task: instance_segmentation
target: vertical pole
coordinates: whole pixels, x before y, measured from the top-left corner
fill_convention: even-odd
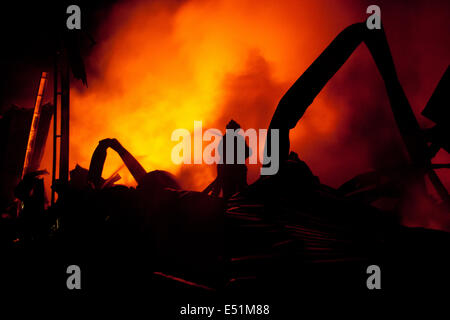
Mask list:
[[[59,180],[64,183],[68,182],[69,166],[69,132],[70,102],[70,72],[69,65],[67,57],[67,52],[64,56],[64,61],[63,65],[61,69],[61,129],[60,152],[59,175]]]
[[[56,179],[57,153],[57,134],[58,112],[58,83],[59,79],[58,74],[58,65],[59,53],[56,49],[55,56],[54,66],[53,85],[53,143],[52,166],[52,176],[51,205],[55,204],[55,192],[53,188],[55,184]]]

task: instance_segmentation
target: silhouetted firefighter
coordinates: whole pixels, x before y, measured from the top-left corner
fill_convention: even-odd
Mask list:
[[[218,196],[222,190],[224,199],[230,198],[234,194],[243,190],[247,187],[247,168],[245,161],[251,154],[252,150],[248,146],[243,136],[238,133],[238,130],[242,128],[236,121],[232,120],[226,125],[227,132],[222,138],[219,145],[220,162],[217,166],[217,178],[203,191],[206,193],[210,193],[213,195]],[[227,143],[232,142],[233,157],[230,156],[231,159],[227,159]],[[239,163],[238,158],[238,153],[243,151],[244,149],[244,163]]]

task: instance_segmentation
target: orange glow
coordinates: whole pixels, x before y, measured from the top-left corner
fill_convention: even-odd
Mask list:
[[[335,28],[328,28],[327,37],[316,37],[325,27],[318,22],[331,18],[333,7],[322,11],[313,19],[307,12],[317,12],[318,6],[289,0],[281,6],[270,1],[232,1],[191,1],[180,6],[176,6],[162,2],[151,4],[140,2],[130,5],[120,5],[114,8],[100,35],[101,41],[88,61],[89,68],[94,70],[89,80],[89,88],[72,90],[71,101],[71,169],[78,163],[86,168],[89,164],[89,159],[98,141],[107,137],[116,137],[131,152],[139,158],[146,170],[164,169],[180,175],[181,167],[172,164],[170,156],[174,142],[170,141],[172,130],[179,128],[186,128],[193,131],[193,120],[202,120],[204,128],[214,126],[222,129],[229,119],[222,118],[227,102],[227,78],[247,72],[249,59],[252,55],[260,57],[269,68],[269,80],[278,85],[279,89],[270,94],[271,105],[262,111],[250,102],[243,106],[245,113],[238,110],[233,116],[245,127],[266,128],[277,102],[288,87],[328,43],[339,26],[337,21]],[[313,129],[319,134],[328,134],[334,129],[337,113],[325,105],[326,97],[321,97],[316,111],[305,119],[305,128]],[[192,177],[186,181],[187,187],[199,189],[208,184],[214,178],[214,169],[204,167],[192,169],[185,168]],[[120,166],[120,158],[111,152],[105,165],[104,178]],[[119,173],[124,178],[121,182],[132,186],[134,182],[125,168]],[[251,95],[251,90],[259,90],[249,85],[240,94]],[[257,122],[252,119],[263,113]]]
[[[170,140],[172,130],[186,128],[192,132],[194,120],[203,121],[203,129],[214,127],[222,130],[232,117],[245,128],[267,128],[278,101],[290,86],[344,27],[366,18],[364,4],[344,1],[309,1],[227,0],[151,1],[134,0],[120,3],[114,7],[94,37],[98,43],[91,55],[86,58],[89,88],[82,88],[75,81],[71,93],[71,134],[70,169],[77,163],[88,168],[91,155],[99,140],[114,136],[141,162],[147,171],[158,169],[167,170],[178,176],[185,189],[201,190],[215,178],[215,166],[197,165],[176,165],[171,162],[171,150],[176,143]],[[318,96],[291,134],[291,148],[299,154],[324,183],[337,186],[357,174],[370,170],[404,163],[403,146],[390,110],[384,85],[366,48],[362,45]],[[418,20],[394,5],[386,5],[383,10],[387,35],[402,83],[420,122],[425,121],[419,114],[448,62],[448,51],[438,36],[430,37],[446,19],[441,10],[424,5],[416,10],[422,14]],[[119,157],[110,151],[103,176],[107,177],[122,164]],[[122,169],[120,183],[133,185],[134,181],[126,169]],[[258,177],[258,165],[250,165],[248,177],[250,184]],[[405,37],[412,30],[407,21],[416,23],[414,36]],[[422,51],[421,42],[426,42],[429,51]],[[410,77],[412,70],[417,71],[418,77]],[[427,52],[433,52],[433,59],[429,59]]]

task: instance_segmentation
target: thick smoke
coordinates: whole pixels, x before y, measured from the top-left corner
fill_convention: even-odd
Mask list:
[[[186,188],[201,190],[214,178],[215,168],[211,166],[175,165],[170,161],[170,152],[175,143],[170,140],[171,132],[179,127],[193,131],[193,120],[203,120],[204,129],[214,127],[222,130],[231,117],[245,128],[266,128],[279,100],[285,91],[344,27],[366,19],[365,9],[372,3],[361,1],[285,1],[281,2],[232,0],[208,1],[191,0],[186,2],[144,1],[123,2],[113,8],[101,31],[96,35],[99,46],[88,59],[90,82],[89,88],[72,90],[72,134],[71,167],[78,163],[88,167],[90,156],[98,140],[108,137],[116,137],[134,154],[138,155],[146,170],[165,169],[177,174]],[[391,113],[383,82],[366,48],[362,45],[319,95],[291,134],[291,146],[323,182],[336,187],[357,174],[371,170],[398,166],[406,161],[406,153]],[[431,122],[423,118],[420,113],[449,62],[450,50],[445,41],[447,34],[445,29],[449,16],[448,4],[408,2],[381,2],[382,18],[401,82],[422,126],[431,126]],[[421,213],[406,222],[411,225],[436,225]],[[105,175],[115,170],[121,161],[113,156],[106,165]],[[249,183],[257,178],[258,166],[251,166],[249,173]],[[441,152],[435,162],[449,162],[448,154]],[[126,183],[132,184],[132,180],[124,170],[120,172]],[[439,172],[449,188],[450,177]]]

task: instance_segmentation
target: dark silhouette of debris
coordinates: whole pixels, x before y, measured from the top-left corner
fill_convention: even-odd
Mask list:
[[[383,289],[395,295],[399,291],[414,291],[448,286],[448,263],[442,258],[450,243],[450,236],[447,232],[402,227],[393,213],[373,207],[370,203],[383,196],[400,197],[410,182],[422,181],[425,173],[433,174],[427,142],[437,143],[436,137],[443,137],[441,123],[435,120],[437,129],[424,133],[419,126],[397,77],[391,54],[383,30],[369,30],[362,23],[351,26],[342,31],[285,94],[279,102],[269,126],[280,131],[280,169],[276,175],[263,177],[248,187],[246,163],[237,163],[237,145],[245,145],[245,160],[252,152],[242,136],[234,136],[234,164],[226,162],[227,133],[221,138],[223,164],[217,165],[217,178],[204,192],[184,191],[173,175],[161,169],[147,172],[134,156],[115,139],[102,139],[93,153],[88,170],[77,165],[70,173],[70,182],[59,181],[52,186],[58,194],[58,201],[46,210],[41,171],[26,175],[15,189],[15,194],[24,204],[20,217],[16,219],[14,206],[2,213],[0,221],[0,249],[4,252],[0,274],[14,280],[2,281],[2,288],[24,292],[28,285],[37,290],[45,286],[57,290],[61,285],[54,275],[61,273],[60,266],[74,260],[88,270],[90,284],[87,290],[103,292],[131,292],[143,289],[157,293],[166,292],[171,299],[177,294],[205,293],[225,297],[252,297],[297,299],[297,293],[344,291],[367,293],[365,269],[372,264],[380,265],[387,275],[383,280]],[[385,170],[360,174],[337,189],[324,185],[297,153],[290,150],[289,131],[294,128],[316,96],[362,42],[366,43],[385,83],[394,116],[410,156],[410,162],[401,170]],[[118,153],[137,183],[136,189],[117,184],[117,172],[107,179],[101,177],[109,148]],[[443,91],[440,84],[426,112],[431,117]],[[237,130],[241,126],[232,120],[226,128]],[[6,252],[15,254],[23,260],[6,257]],[[271,147],[269,139],[265,145],[270,156]],[[22,254],[20,249],[36,249]],[[439,139],[439,148],[446,146]],[[35,267],[31,270],[25,269],[31,264]],[[223,191],[223,199],[217,196]]]

